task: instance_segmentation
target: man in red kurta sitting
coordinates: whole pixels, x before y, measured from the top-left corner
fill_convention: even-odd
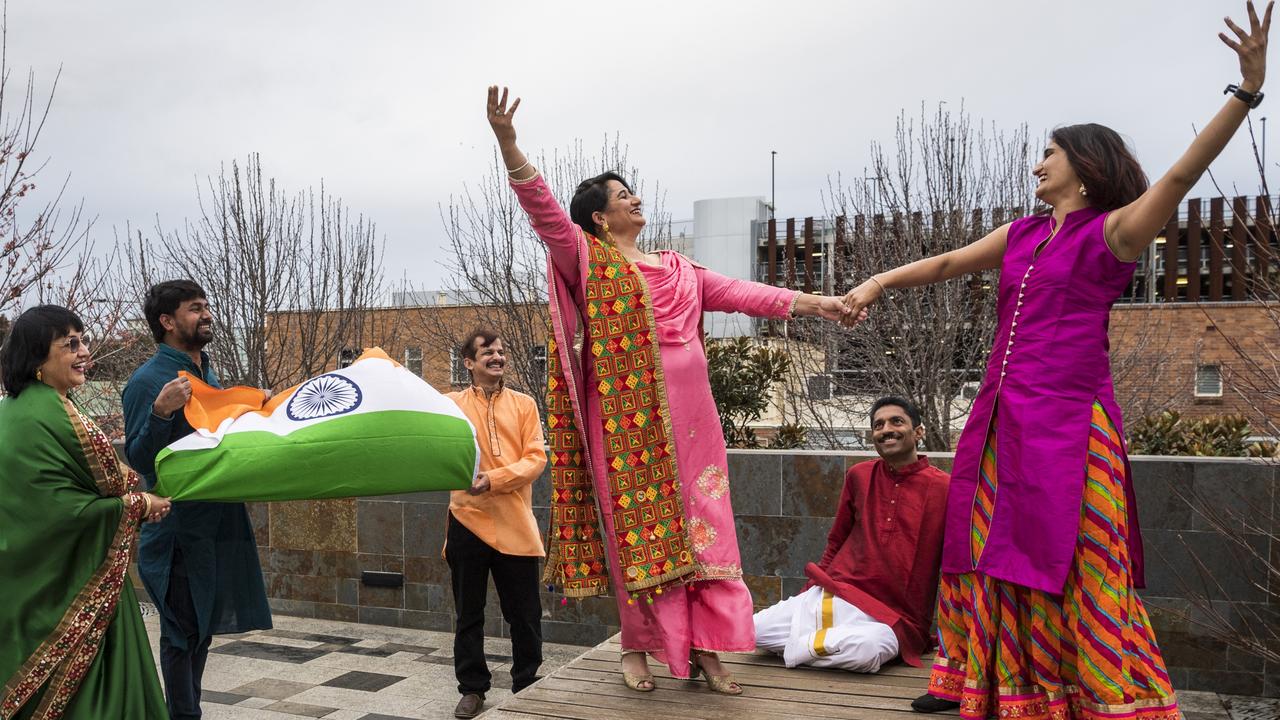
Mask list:
[[[872,404],[871,414],[873,443],[880,459],[861,463],[848,470],[835,519],[821,562],[805,567],[810,582],[804,591],[754,615],[757,647],[783,656],[786,666],[808,665],[871,673],[896,656],[915,667],[920,665],[919,655],[928,648],[938,582],[949,475],[931,466],[927,458],[917,455],[916,446],[925,434],[917,408],[901,397],[884,397]]]

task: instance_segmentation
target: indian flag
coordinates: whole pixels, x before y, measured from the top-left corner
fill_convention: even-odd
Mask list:
[[[154,492],[178,500],[227,501],[276,501],[350,497],[468,488],[476,474],[478,458],[475,431],[456,404],[377,349],[368,350],[350,366],[317,376],[269,399],[262,390],[245,387],[216,389],[189,375],[193,391],[183,413],[196,432],[162,449],[156,460],[157,483]]]

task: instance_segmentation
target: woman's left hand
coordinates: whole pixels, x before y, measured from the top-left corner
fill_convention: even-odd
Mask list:
[[[1228,17],[1224,20],[1239,41],[1232,40],[1226,33],[1219,33],[1220,39],[1238,54],[1242,78],[1240,87],[1247,92],[1255,93],[1262,87],[1265,77],[1267,43],[1272,11],[1274,2],[1269,2],[1263,17],[1260,21],[1252,1],[1247,4],[1250,28],[1247,33]]]
[[[812,315],[828,320],[838,322],[851,326],[866,319],[866,313],[864,309],[859,316],[853,316],[850,310],[844,303],[840,297],[834,296],[809,295],[812,300]]]

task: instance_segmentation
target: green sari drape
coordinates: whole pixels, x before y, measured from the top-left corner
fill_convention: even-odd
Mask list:
[[[127,571],[136,551],[138,524],[144,513],[143,499],[135,493],[139,476],[118,460],[105,435],[71,403],[47,386],[36,382],[17,397],[0,399],[0,576],[4,587],[0,600],[0,718],[94,718],[167,718],[167,712],[145,629]]]

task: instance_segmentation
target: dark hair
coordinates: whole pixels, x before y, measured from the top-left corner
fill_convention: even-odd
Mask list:
[[[67,336],[72,330],[83,333],[84,327],[80,318],[70,310],[56,305],[41,305],[29,309],[22,313],[12,325],[0,351],[0,380],[6,393],[12,397],[18,396],[26,387],[35,382],[38,368],[48,357],[51,344],[57,339]]]
[[[173,280],[152,285],[143,302],[143,312],[157,345],[162,343],[166,332],[160,321],[162,315],[174,315],[181,303],[195,299],[207,299],[207,295],[201,286],[190,280]]]
[[[476,360],[476,353],[475,340],[480,338],[481,342],[480,347],[487,347],[500,337],[498,333],[488,328],[478,328],[474,330],[465,338],[460,347],[462,358]]]
[[[1062,126],[1052,131],[1051,138],[1066,154],[1068,162],[1083,184],[1087,193],[1086,198],[1090,205],[1105,211],[1117,209],[1137,199],[1148,187],[1148,178],[1120,135],[1110,128],[1094,123]]]
[[[869,416],[873,422],[876,413],[885,406],[896,406],[902,408],[911,420],[913,429],[921,424],[921,418],[918,410],[915,405],[905,398],[898,396],[885,396],[875,401],[872,406],[870,411]]]
[[[606,172],[602,174],[586,180],[579,184],[570,203],[570,216],[574,223],[593,235],[599,235],[598,229],[592,217],[593,213],[604,210],[607,205],[609,197],[607,184],[609,180],[617,181],[631,193],[631,187],[622,176],[614,172]]]

